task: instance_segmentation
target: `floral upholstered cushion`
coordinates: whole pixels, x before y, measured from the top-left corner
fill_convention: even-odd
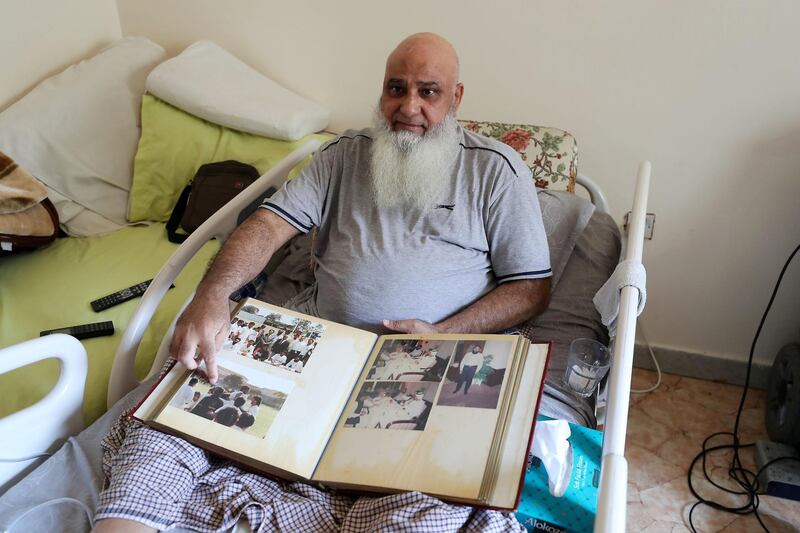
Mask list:
[[[529,125],[459,120],[460,124],[466,129],[501,141],[515,149],[531,170],[537,188],[574,192],[577,169],[577,144],[575,138],[569,133],[561,129]]]

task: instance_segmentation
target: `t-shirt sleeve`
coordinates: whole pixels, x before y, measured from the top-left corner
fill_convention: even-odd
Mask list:
[[[489,244],[492,267],[498,284],[517,280],[545,278],[552,276],[547,239],[542,220],[541,211],[533,182],[529,174],[511,177],[503,186],[498,188],[490,200],[487,228],[487,236]]]
[[[294,179],[287,181],[272,197],[266,198],[260,207],[272,211],[298,230],[303,233],[308,233],[313,226],[319,226],[324,203],[329,184],[331,169],[328,159],[329,155],[321,149]]]

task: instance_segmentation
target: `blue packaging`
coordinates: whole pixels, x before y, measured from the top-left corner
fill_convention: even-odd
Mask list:
[[[545,468],[537,458],[529,455],[527,468],[519,506],[516,512],[517,519],[530,532],[563,533],[592,533],[597,506],[602,450],[602,432],[570,423],[571,434],[568,440],[573,456],[572,468],[567,489],[561,497],[552,496],[548,487],[548,476]],[[552,420],[540,415],[537,420]]]

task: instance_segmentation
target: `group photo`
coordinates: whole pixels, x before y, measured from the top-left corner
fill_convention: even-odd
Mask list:
[[[230,332],[223,346],[223,350],[277,367],[298,373],[302,372],[321,339],[325,329],[324,325],[308,320],[287,315],[253,305],[245,305],[231,320]]]
[[[204,370],[198,369],[190,374],[169,403],[170,406],[255,437],[264,438],[273,421],[285,402],[291,389],[291,383],[281,383],[271,379],[269,384],[262,382],[266,378],[261,378],[259,384],[254,384],[243,375],[225,367],[218,366],[219,377],[215,385],[210,383]]]
[[[432,407],[438,383],[414,382],[365,382],[360,390],[350,415],[345,422],[345,427],[379,429],[412,430],[424,430]]]
[[[445,379],[438,400],[437,405],[496,409],[512,345],[512,341],[459,341],[445,375]]]
[[[440,382],[444,376],[447,365],[455,347],[457,341],[431,341],[419,339],[398,339],[384,342],[374,363],[368,374],[367,379],[372,380]]]

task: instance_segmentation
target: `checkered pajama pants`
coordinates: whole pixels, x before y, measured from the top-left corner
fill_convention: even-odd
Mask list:
[[[454,531],[525,532],[512,514],[447,504],[435,498],[416,492],[377,497],[354,497],[320,489],[304,483],[279,481],[244,471],[233,464],[215,457],[181,439],[158,432],[123,416],[102,442],[106,485],[100,496],[95,519],[126,518],[163,530],[180,527],[206,532],[224,531],[232,527],[243,513],[254,532],[279,531],[302,532],[449,532]]]

